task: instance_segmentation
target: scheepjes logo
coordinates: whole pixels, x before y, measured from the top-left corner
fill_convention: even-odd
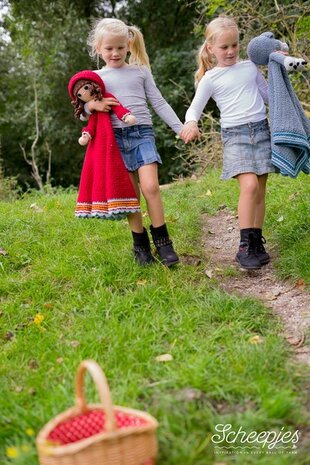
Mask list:
[[[216,424],[215,429],[216,433],[212,435],[211,440],[215,447],[217,453],[252,454],[262,454],[297,453],[297,444],[300,438],[298,429],[294,432],[286,431],[284,427],[277,431],[273,430],[269,431],[255,431],[247,432],[240,426],[237,431],[234,430],[231,424]]]

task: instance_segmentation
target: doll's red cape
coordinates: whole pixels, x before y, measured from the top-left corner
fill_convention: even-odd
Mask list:
[[[92,138],[87,147],[81,174],[77,203],[75,211],[75,216],[85,218],[97,218],[117,220],[124,218],[130,213],[140,212],[140,206],[134,188],[124,164],[121,154],[116,141],[109,113],[103,112],[94,112],[91,116],[87,126],[82,130],[90,132]],[[94,81],[100,85],[104,97],[105,95],[105,89],[103,81],[98,74],[86,69],[76,74],[70,79],[68,89],[71,98],[74,99],[73,90],[74,85],[79,79]],[[124,114],[129,112],[126,108]]]

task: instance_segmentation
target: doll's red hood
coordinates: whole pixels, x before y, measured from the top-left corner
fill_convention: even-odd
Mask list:
[[[93,71],[89,70],[85,70],[77,73],[73,76],[71,78],[68,85],[68,89],[70,96],[72,100],[76,100],[76,96],[74,96],[73,91],[75,85],[79,80],[83,80],[92,81],[98,84],[102,90],[102,94],[106,93],[105,92],[105,87],[103,82],[99,75]]]

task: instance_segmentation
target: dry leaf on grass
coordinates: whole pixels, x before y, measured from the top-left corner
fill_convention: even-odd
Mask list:
[[[173,359],[172,355],[170,354],[163,354],[161,355],[156,357],[155,360],[159,362],[165,362],[172,361]]]
[[[295,285],[296,288],[300,288],[300,289],[304,290],[305,286],[305,282],[304,279],[298,279]]]
[[[1,247],[0,248],[0,255],[1,255],[5,256],[9,254]]]
[[[263,338],[261,336],[257,335],[253,336],[249,339],[249,341],[250,343],[255,345],[263,343]]]
[[[30,208],[34,210],[37,213],[41,213],[45,211],[35,203],[34,203],[30,205]]]
[[[204,272],[206,276],[210,279],[213,277],[213,271],[211,270],[205,270],[205,272]]]

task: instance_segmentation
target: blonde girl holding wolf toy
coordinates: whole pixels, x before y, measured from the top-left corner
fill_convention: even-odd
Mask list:
[[[105,83],[107,92],[112,94],[137,117],[137,124],[129,127],[124,123],[111,115],[113,129],[125,164],[135,188],[138,198],[141,190],[146,202],[148,211],[152,224],[150,228],[153,241],[161,261],[165,266],[172,266],[180,261],[174,249],[165,223],[163,206],[159,189],[158,174],[158,164],[162,163],[156,148],[151,116],[147,103],[149,101],[157,114],[178,135],[184,126],[170,106],[165,100],[156,86],[151,71],[142,33],[135,26],[128,26],[118,19],[104,18],[96,23],[90,34],[88,43],[93,57],[102,58],[106,66],[96,71]],[[148,234],[143,226],[141,213],[128,214],[128,220],[133,236],[135,260],[142,266],[153,262]],[[100,101],[91,101],[86,106],[86,111],[109,111],[115,102],[112,98]],[[128,52],[130,52],[129,62],[126,61]]]
[[[201,136],[197,124],[205,106],[210,98],[214,99],[220,111],[220,120],[223,145],[223,164],[222,179],[236,178],[239,184],[240,191],[238,207],[238,213],[240,232],[240,246],[235,258],[242,268],[249,270],[259,269],[270,261],[270,257],[264,247],[265,240],[262,234],[265,212],[265,193],[268,174],[276,170],[271,162],[271,154],[270,133],[266,116],[265,104],[268,100],[268,86],[262,75],[253,62],[249,60],[239,61],[239,31],[236,23],[232,18],[221,16],[208,23],[205,33],[206,38],[199,52],[199,68],[196,73],[196,81],[197,87],[195,96],[186,114],[186,121],[181,136],[186,143]]]

